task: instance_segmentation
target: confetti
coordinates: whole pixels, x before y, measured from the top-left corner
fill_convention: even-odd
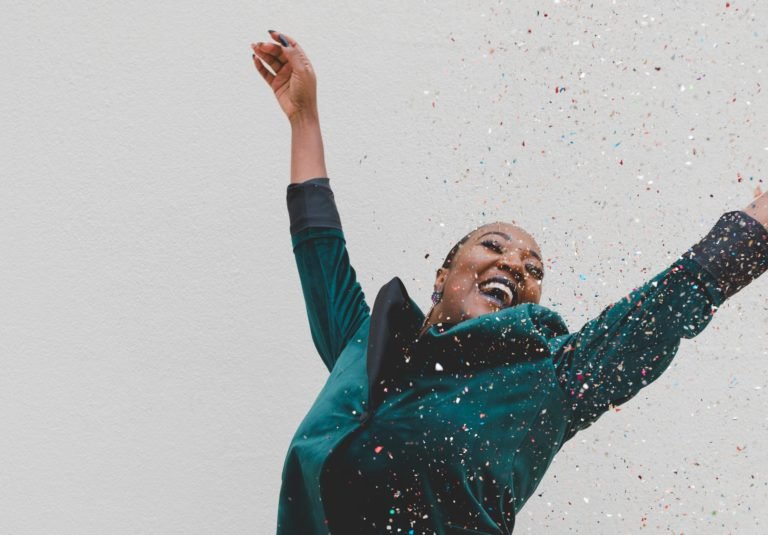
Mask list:
[[[352,337],[351,331],[367,319],[348,287],[331,301],[348,316],[309,322],[333,331],[318,339],[339,359],[315,411],[313,410],[294,439],[296,462],[286,464],[290,479],[304,484],[289,497],[314,488],[316,481],[302,481],[302,469],[314,478],[328,448],[337,446],[339,462],[327,465],[339,472],[323,481],[337,485],[354,516],[365,517],[369,526],[354,532],[375,532],[384,527],[392,533],[433,533],[433,522],[454,516],[467,524],[478,519],[450,509],[460,503],[476,503],[477,517],[513,520],[517,504],[526,502],[543,477],[562,441],[595,423],[603,412],[615,412],[599,424],[607,431],[567,445],[607,457],[607,471],[625,466],[632,478],[613,478],[601,492],[632,497],[632,485],[656,487],[672,462],[690,467],[691,457],[712,446],[720,450],[711,459],[726,462],[731,457],[748,466],[757,452],[743,443],[753,438],[738,434],[747,423],[727,422],[755,416],[739,409],[764,398],[762,375],[714,371],[683,363],[674,372],[680,380],[660,384],[622,411],[620,407],[668,369],[682,339],[691,339],[703,331],[715,310],[714,298],[752,281],[768,261],[755,259],[768,249],[760,235],[743,233],[730,220],[726,231],[705,238],[703,214],[684,214],[679,219],[664,213],[655,197],[643,198],[655,189],[673,197],[672,201],[704,204],[702,201],[731,194],[725,188],[748,183],[751,191],[759,179],[759,162],[741,155],[731,163],[740,170],[721,181],[689,173],[695,156],[698,168],[711,170],[719,153],[735,146],[754,118],[744,111],[743,124],[716,123],[725,113],[712,113],[702,120],[696,106],[759,103],[749,72],[761,67],[709,47],[713,34],[724,43],[735,44],[726,32],[698,31],[685,42],[665,32],[643,36],[644,48],[615,48],[615,35],[607,46],[592,27],[577,35],[551,32],[567,2],[553,10],[553,20],[535,19],[548,27],[538,37],[525,37],[526,27],[517,27],[512,42],[487,33],[478,45],[468,39],[461,46],[495,67],[492,82],[499,95],[514,83],[529,85],[536,101],[502,122],[491,113],[460,125],[460,134],[480,133],[479,154],[455,141],[446,144],[465,163],[455,177],[428,179],[436,195],[430,230],[453,236],[462,218],[440,210],[441,194],[455,201],[467,192],[487,188],[480,205],[466,210],[479,220],[540,205],[552,191],[562,191],[569,202],[583,202],[581,214],[576,210],[533,213],[531,221],[547,237],[558,257],[546,258],[550,271],[556,271],[553,300],[537,302],[528,294],[521,306],[479,307],[470,281],[491,273],[508,275],[500,263],[483,263],[492,254],[479,246],[470,261],[452,264],[465,277],[450,277],[446,296],[433,321],[445,321],[416,341],[407,366],[400,366],[398,349],[410,341],[407,329],[427,318],[399,314],[399,286],[386,287],[384,312],[370,316],[384,329],[369,339],[359,338],[353,348],[328,337]],[[638,471],[642,461],[625,459],[609,449],[622,436],[640,450],[646,440],[632,435],[634,423],[651,424],[666,399],[687,404],[667,406],[691,414],[696,422],[711,402],[712,410],[731,434],[713,437],[697,451],[689,433],[673,437],[676,447],[655,458],[648,481]],[[690,504],[695,492],[683,494],[691,481],[678,477],[671,496],[672,510],[666,516],[689,514],[700,518],[720,513],[716,527],[700,524],[702,531],[720,526],[727,513],[749,511],[748,497],[712,505]],[[558,53],[572,54],[567,73],[556,68],[535,70],[535,77],[511,72],[507,60],[526,61],[535,67],[553,40],[560,40]],[[697,362],[725,361],[736,352],[745,361],[747,336],[722,343],[716,335],[688,351],[713,352]],[[660,513],[671,508],[667,503],[630,503],[631,522],[604,526],[632,531],[639,517],[644,527],[664,529]],[[338,244],[329,270],[334,281],[352,281],[340,239],[324,239],[321,251]],[[539,503],[542,524],[558,522],[550,532],[567,532],[566,511]],[[737,94],[713,90],[714,74],[744,75]],[[701,232],[703,245],[679,259],[681,241]],[[720,385],[721,392],[675,398],[694,385]],[[555,310],[590,316],[570,331]],[[433,279],[412,285],[412,296],[429,299]],[[595,506],[585,522],[622,519]],[[746,301],[730,306],[736,323],[754,307]],[[592,194],[584,201],[569,200],[587,181]],[[349,418],[349,406],[362,406],[371,419]],[[439,102],[436,90],[423,90],[421,105]],[[720,483],[707,479],[708,500],[721,492]],[[703,61],[687,51],[682,55],[681,42],[706,59],[711,52],[717,61]],[[440,495],[445,514],[426,514]],[[764,488],[764,481],[747,481],[745,493]],[[456,325],[445,319],[459,311],[470,314]],[[297,245],[314,254],[319,252],[313,239]],[[421,253],[425,260],[442,261],[442,253]],[[719,406],[709,400],[733,397],[731,405]],[[607,168],[618,172],[610,181],[599,177]],[[655,30],[652,23],[643,31],[634,20],[636,35]],[[658,118],[675,115],[674,129]],[[483,93],[467,81],[466,94]],[[566,179],[561,163],[574,163]],[[698,72],[718,62],[718,71]],[[580,505],[573,494],[563,504]],[[650,90],[657,83],[663,98]]]

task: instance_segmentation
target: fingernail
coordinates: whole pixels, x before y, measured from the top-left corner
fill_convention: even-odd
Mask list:
[[[268,30],[268,33],[273,33],[276,31],[272,30]]]
[[[289,43],[286,40],[283,36],[282,34],[278,34],[279,39],[283,45],[283,46],[288,47],[290,47]]]

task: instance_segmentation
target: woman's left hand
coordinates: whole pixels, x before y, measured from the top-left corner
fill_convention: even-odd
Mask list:
[[[763,193],[759,185],[755,187],[754,198],[742,211],[759,222],[768,230],[768,193]]]
[[[253,61],[258,71],[274,92],[279,104],[291,123],[306,117],[316,118],[318,114],[317,105],[317,79],[314,69],[302,47],[290,36],[274,32],[271,36],[277,40],[284,38],[286,44],[260,42],[251,45],[253,52]],[[274,75],[263,66],[262,61],[270,66],[275,73]]]

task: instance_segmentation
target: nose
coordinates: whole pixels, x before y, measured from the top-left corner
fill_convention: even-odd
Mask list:
[[[525,271],[522,260],[519,253],[514,251],[498,258],[497,265],[499,269],[510,273],[518,283],[522,283],[524,281]]]

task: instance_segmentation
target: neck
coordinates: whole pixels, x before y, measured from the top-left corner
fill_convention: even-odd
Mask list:
[[[428,313],[420,330],[418,336],[421,337],[427,332],[432,325],[442,325],[440,326],[449,325],[453,325],[453,323],[448,323],[440,321],[434,322],[432,319],[433,312],[435,311],[435,307],[433,306]],[[440,313],[437,314],[438,318],[436,319],[440,319]]]
[[[423,336],[427,331],[431,325],[428,320],[429,317],[427,317],[424,322],[424,323],[419,331],[418,336],[419,338]]]
[[[436,306],[433,305],[426,316],[423,324],[418,334],[419,338],[425,334],[432,324],[431,318]]]

